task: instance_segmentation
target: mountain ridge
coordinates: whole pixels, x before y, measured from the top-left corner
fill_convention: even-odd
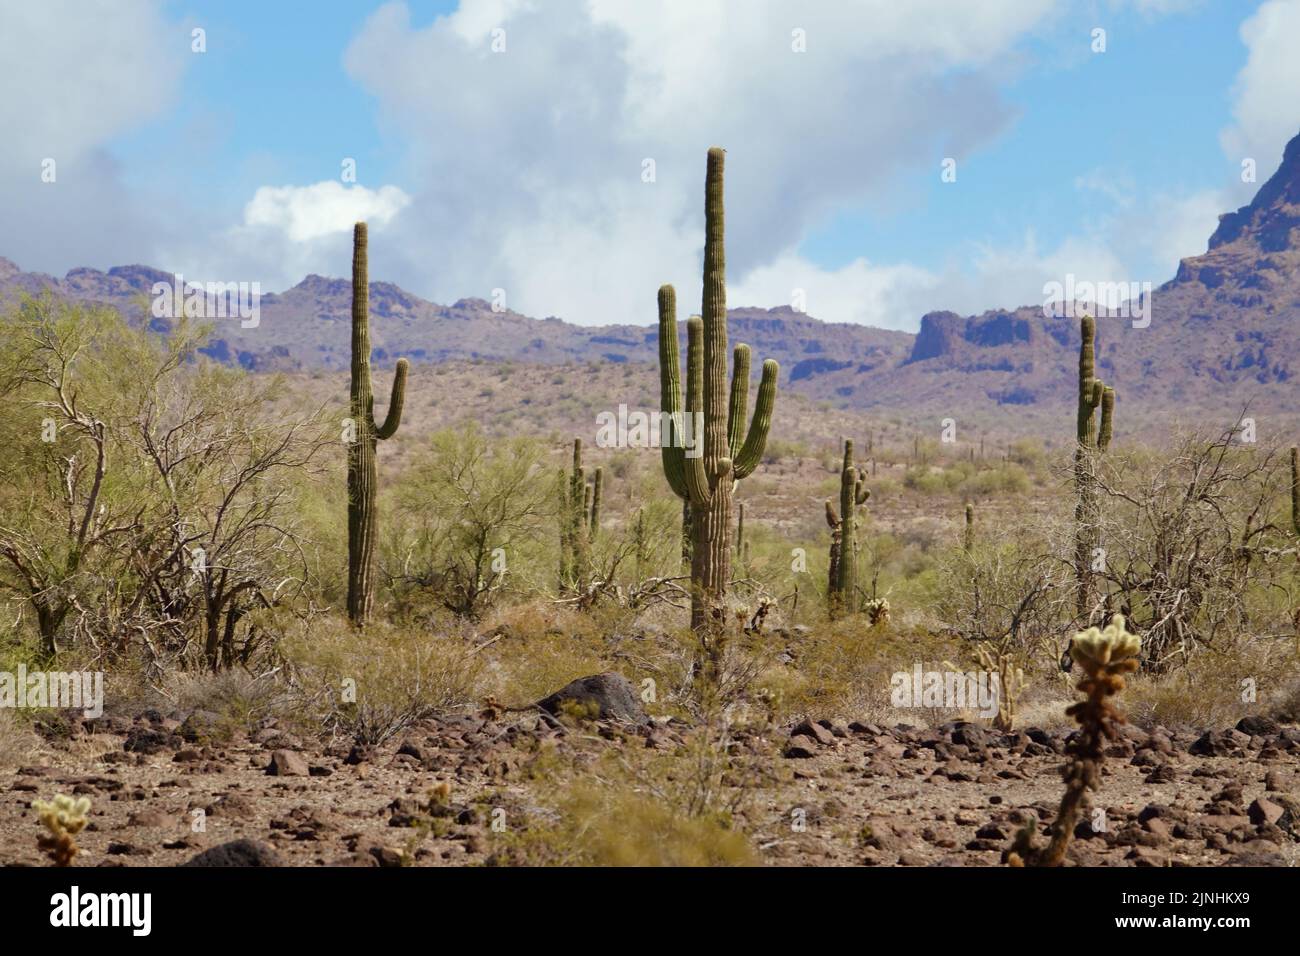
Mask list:
[[[1300,142],[1299,135],[1288,142],[1281,164],[1248,204],[1221,216],[1203,254],[1182,258],[1175,275],[1146,298],[1152,322],[1145,329],[1086,302],[1099,319],[1097,360],[1101,375],[1118,389],[1122,401],[1189,410],[1252,403],[1268,413],[1294,409],[1300,367]],[[963,316],[947,309],[927,312],[916,334],[821,320],[788,307],[728,309],[730,339],[747,342],[759,357],[779,360],[783,386],[843,407],[865,410],[886,408],[939,409],[1054,407],[1072,401],[1079,326],[1073,315],[1053,316],[1038,304]],[[658,330],[652,325],[578,326],[556,317],[534,318],[511,311],[495,311],[483,298],[462,298],[447,306],[430,302],[386,281],[370,285],[374,362],[386,366],[402,356],[416,362],[476,360],[561,364],[579,362],[656,363]],[[260,324],[246,330],[233,320],[217,320],[208,355],[255,370],[335,370],[348,367],[351,281],[311,273],[289,290],[262,295]],[[63,279],[24,270],[0,257],[0,300],[45,289],[80,300],[107,303],[136,318],[154,282],[172,282],[172,274],[144,265],[71,269]],[[165,330],[168,320],[152,319],[151,327]]]

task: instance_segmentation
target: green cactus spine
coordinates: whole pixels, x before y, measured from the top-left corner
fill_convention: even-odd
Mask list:
[[[352,298],[350,411],[352,434],[347,454],[348,518],[348,548],[349,562],[347,610],[350,621],[358,627],[364,626],[371,614],[373,605],[373,568],[377,526],[376,506],[377,480],[376,448],[378,440],[392,438],[401,421],[409,362],[404,357],[397,362],[387,414],[382,426],[374,420],[368,317],[368,294],[367,225],[362,221],[354,226]]]
[[[582,439],[575,438],[573,445],[572,471],[567,474],[561,469],[559,484],[559,514],[561,529],[560,582],[562,591],[585,583],[591,568],[591,544],[597,538],[603,482],[603,469],[597,468],[591,483],[587,482],[582,460]]]
[[[845,613],[854,613],[858,608],[856,575],[858,510],[871,496],[865,485],[865,475],[859,473],[854,465],[852,440],[845,440],[841,482],[840,507],[838,514],[829,498],[825,503],[827,521],[832,531],[828,588],[828,608],[833,617]]]
[[[731,572],[731,516],[735,483],[751,474],[761,459],[770,429],[780,367],[774,360],[765,361],[752,420],[746,429],[750,357],[748,345],[735,346],[732,385],[727,389],[727,345],[723,187],[725,151],[715,147],[708,151],[705,198],[706,233],[703,275],[702,315],[689,318],[686,396],[683,408],[678,345],[675,292],[671,286],[662,286],[658,293],[661,408],[673,424],[661,450],[664,472],[672,491],[689,504],[691,551],[692,604],[691,623],[694,630],[719,629],[724,619],[723,606]],[[683,443],[692,442],[689,456]]]
[[[1075,545],[1076,613],[1086,625],[1096,603],[1096,573],[1093,566],[1094,554],[1100,543],[1100,515],[1094,471],[1097,454],[1106,452],[1112,439],[1115,392],[1095,376],[1095,320],[1086,314],[1081,320],[1081,342],[1079,364],[1079,389],[1076,422],[1075,479],[1076,491],[1076,541]]]

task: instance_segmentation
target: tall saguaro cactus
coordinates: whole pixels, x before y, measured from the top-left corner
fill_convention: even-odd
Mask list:
[[[561,469],[559,486],[560,492],[559,514],[561,529],[560,582],[562,590],[583,582],[590,572],[590,544],[594,541],[599,528],[599,517],[603,480],[603,469],[597,468],[592,482],[588,485],[582,462],[582,443],[580,438],[574,438],[572,471],[566,475]]]
[[[348,545],[349,565],[347,607],[349,619],[355,626],[364,626],[370,616],[373,603],[373,563],[377,529],[376,507],[377,481],[376,448],[378,440],[390,438],[399,429],[409,364],[404,357],[397,362],[387,414],[382,426],[374,420],[368,317],[368,295],[367,224],[361,221],[355,225],[352,284],[350,413],[353,431],[347,454],[348,518]]]
[[[1086,624],[1092,612],[1096,598],[1096,581],[1093,567],[1094,553],[1100,542],[1099,519],[1100,515],[1094,470],[1097,455],[1107,451],[1112,435],[1115,392],[1095,376],[1095,319],[1085,315],[1081,320],[1081,343],[1079,365],[1079,389],[1077,411],[1075,460],[1076,516],[1075,566],[1077,587],[1076,613]]]
[[[856,561],[857,543],[856,537],[858,509],[870,498],[870,492],[865,486],[865,475],[859,473],[854,465],[852,440],[845,440],[843,465],[841,475],[840,509],[838,514],[830,498],[825,501],[826,518],[832,534],[828,580],[828,608],[832,617],[855,611],[857,607]]]
[[[1300,448],[1294,446],[1290,449],[1291,495],[1291,515],[1293,527],[1297,535],[1300,536]]]
[[[708,151],[705,197],[706,232],[703,273],[702,315],[688,319],[687,383],[684,410],[682,406],[675,292],[671,284],[661,287],[658,294],[661,409],[671,417],[673,434],[663,443],[662,458],[665,475],[672,490],[689,504],[691,533],[692,629],[719,629],[724,621],[723,606],[731,573],[731,527],[733,493],[736,482],[751,474],[761,459],[769,433],[780,368],[775,360],[765,360],[753,417],[746,430],[751,350],[743,343],[734,347],[732,380],[728,391],[723,186],[725,150],[715,147]],[[693,446],[684,448],[686,438]]]

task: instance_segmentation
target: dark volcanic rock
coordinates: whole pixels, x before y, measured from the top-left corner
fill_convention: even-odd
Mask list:
[[[623,675],[611,672],[576,679],[556,692],[537,702],[537,706],[548,713],[559,716],[566,701],[594,710],[593,716],[603,719],[620,720],[643,725],[649,720],[631,684]]]
[[[221,844],[198,854],[182,865],[188,867],[275,867],[284,865],[277,852],[265,844],[247,839],[241,839]]]

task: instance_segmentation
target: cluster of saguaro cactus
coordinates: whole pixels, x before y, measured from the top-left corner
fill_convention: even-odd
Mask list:
[[[665,474],[672,491],[689,504],[693,629],[719,631],[726,617],[723,605],[731,574],[731,535],[733,494],[736,482],[750,475],[761,459],[770,428],[779,371],[776,361],[765,360],[752,421],[746,430],[750,364],[749,346],[737,344],[728,400],[723,182],[725,151],[715,146],[708,151],[705,198],[706,231],[703,272],[702,315],[688,319],[687,383],[684,409],[681,390],[675,292],[669,284],[658,292],[661,407],[673,423],[661,452]]]
[[[1095,319],[1085,315],[1081,320],[1081,343],[1079,363],[1079,386],[1075,459],[1076,513],[1075,568],[1077,586],[1076,611],[1079,618],[1086,623],[1092,614],[1096,602],[1095,553],[1100,544],[1099,509],[1094,471],[1096,455],[1107,451],[1112,435],[1115,392],[1095,376]]]
[[[347,458],[348,518],[348,551],[349,563],[347,609],[350,622],[362,627],[370,616],[373,603],[373,569],[377,527],[376,509],[377,479],[376,448],[378,440],[390,438],[398,429],[402,413],[408,368],[406,359],[398,359],[386,419],[381,426],[374,419],[370,364],[368,305],[367,225],[362,221],[354,226],[352,293],[350,428]]]
[[[840,505],[838,514],[830,498],[825,501],[826,520],[831,529],[831,542],[828,578],[828,609],[833,617],[843,613],[854,613],[858,608],[856,576],[857,535],[857,511],[871,496],[865,485],[865,475],[859,473],[854,465],[852,440],[845,440],[841,482]]]
[[[582,461],[582,439],[574,438],[572,470],[566,474],[562,468],[559,475],[560,565],[560,587],[564,590],[583,583],[590,574],[591,558],[591,545],[598,533],[604,469],[597,467],[592,482],[588,483]]]

